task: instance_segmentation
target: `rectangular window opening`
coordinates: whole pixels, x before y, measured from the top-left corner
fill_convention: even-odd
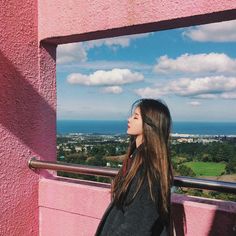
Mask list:
[[[57,91],[58,97],[57,118],[57,160],[61,162],[104,167],[109,168],[121,168],[131,138],[127,133],[127,120],[131,113],[131,104],[139,98],[153,98],[163,100],[169,108],[172,116],[173,124],[171,135],[171,158],[175,175],[232,182],[236,182],[236,111],[235,107],[236,91],[236,78],[235,74],[236,62],[236,44],[236,39],[233,39],[235,33],[236,21],[230,21],[177,29],[104,39],[61,45],[57,49]],[[236,201],[235,195],[204,190],[181,188],[174,191],[185,194]],[[57,172],[61,176],[110,183],[112,178]]]

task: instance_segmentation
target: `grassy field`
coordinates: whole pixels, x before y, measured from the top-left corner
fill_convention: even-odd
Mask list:
[[[223,171],[224,173],[225,168],[225,164],[224,163],[206,162],[187,162],[183,164],[189,167],[195,172],[197,176],[219,176]]]

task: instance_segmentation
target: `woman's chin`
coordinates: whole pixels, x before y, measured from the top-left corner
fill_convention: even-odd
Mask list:
[[[131,136],[135,136],[137,135],[129,131],[127,131],[127,134]]]
[[[129,130],[128,128],[126,133],[129,135],[132,135]]]

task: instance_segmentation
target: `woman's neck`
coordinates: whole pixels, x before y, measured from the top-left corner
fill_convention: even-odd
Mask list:
[[[136,141],[136,148],[138,148],[143,142],[143,135],[138,135],[136,138],[135,143]]]

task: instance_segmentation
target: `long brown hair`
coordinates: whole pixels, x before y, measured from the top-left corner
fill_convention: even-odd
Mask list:
[[[168,108],[164,103],[159,100],[149,99],[140,99],[133,104],[132,109],[139,107],[140,109],[141,115],[143,122],[143,142],[136,155],[133,161],[129,171],[124,178],[121,168],[113,182],[111,190],[113,199],[117,204],[123,205],[126,194],[132,180],[141,166],[143,171],[142,175],[138,181],[137,187],[132,199],[133,200],[138,192],[145,178],[147,178],[151,198],[155,203],[158,209],[161,218],[164,224],[169,227],[171,224],[170,200],[171,194],[170,190],[173,180],[173,174],[171,165],[169,147],[171,123],[171,116]],[[135,148],[135,137],[131,137],[129,148],[123,163],[125,163],[134,150]],[[158,185],[158,195],[154,190]]]

